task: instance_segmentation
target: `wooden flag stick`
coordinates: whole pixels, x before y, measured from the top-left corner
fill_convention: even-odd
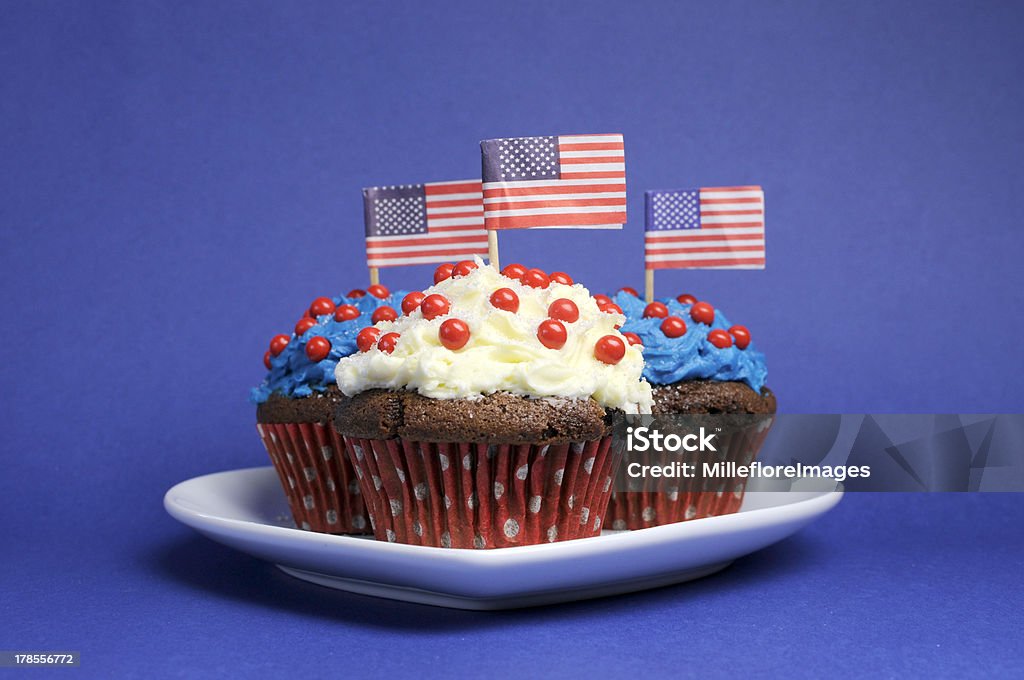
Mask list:
[[[369,276],[371,285],[379,285],[380,281],[379,272],[379,267],[369,267]]]
[[[495,230],[488,230],[488,257],[490,265],[500,272],[497,231]]]
[[[654,299],[654,269],[645,269],[645,301],[650,304]]]

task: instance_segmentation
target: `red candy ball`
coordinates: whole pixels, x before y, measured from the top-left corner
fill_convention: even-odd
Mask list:
[[[435,284],[437,284],[451,277],[454,270],[454,264],[446,263],[438,266],[435,270],[433,279]]]
[[[638,345],[643,346],[642,338],[636,334],[632,332],[624,332],[623,335],[629,343],[631,345]]]
[[[443,346],[450,350],[456,350],[460,349],[466,345],[470,337],[470,331],[468,325],[461,319],[448,319],[442,323],[439,329],[439,338]]]
[[[375,284],[370,286],[367,290],[368,293],[376,298],[383,299],[387,298],[391,293],[388,288],[380,284]]]
[[[595,345],[594,354],[595,358],[604,363],[613,365],[618,363],[624,357],[626,349],[626,345],[619,337],[612,335],[606,335],[599,339]]]
[[[735,325],[730,327],[728,332],[732,335],[736,347],[741,350],[745,349],[750,345],[751,338],[749,330],[745,326],[739,325]]]
[[[564,325],[560,321],[549,319],[538,324],[537,337],[544,346],[550,349],[559,349],[563,347],[567,340],[567,332]]]
[[[361,289],[353,289],[346,294],[346,297],[351,298],[360,298],[366,296],[366,291]]]
[[[272,338],[269,348],[272,355],[277,357],[286,348],[290,340],[289,335],[279,334]]]
[[[361,314],[360,310],[354,305],[343,304],[338,306],[334,315],[335,320],[340,322],[343,321],[352,320],[358,318]]]
[[[372,322],[375,324],[382,321],[395,321],[398,317],[397,311],[389,306],[385,305],[375,309],[371,317]]]
[[[297,322],[294,329],[296,336],[300,336],[318,323],[315,319],[308,317],[304,317]]]
[[[720,329],[714,329],[709,332],[707,338],[709,342],[720,349],[724,349],[733,345],[732,338],[728,332]]]
[[[597,294],[592,296],[595,301],[599,307],[612,303],[612,299],[607,296],[602,294]]]
[[[714,309],[709,303],[703,302],[697,302],[690,308],[690,315],[694,321],[708,325],[713,323],[715,314]]]
[[[390,354],[394,351],[397,342],[400,337],[400,333],[390,332],[380,337],[376,345],[378,349],[385,353]]]
[[[685,322],[681,318],[674,316],[669,316],[663,320],[660,326],[661,331],[668,337],[673,338],[679,337],[685,334],[687,329]]]
[[[623,314],[622,309],[616,304],[611,302],[604,305],[599,305],[600,311],[607,313],[612,313]]]
[[[431,294],[422,300],[420,307],[424,319],[430,320],[448,313],[450,309],[450,302],[443,295],[437,294]]]
[[[272,368],[271,361],[271,352],[268,350],[264,355],[263,361],[266,368],[269,370]]]
[[[418,291],[414,291],[406,295],[403,299],[401,305],[404,314],[409,315],[419,307],[425,297],[424,293]]]
[[[324,359],[329,355],[331,348],[331,342],[326,338],[319,336],[310,339],[307,343],[305,348],[305,352],[308,358],[314,362],[318,362]]]
[[[579,319],[579,311],[577,305],[571,300],[565,298],[561,298],[554,301],[549,305],[548,312],[549,317],[569,323],[573,323]]]
[[[309,308],[310,315],[315,316],[330,314],[335,311],[335,305],[331,299],[326,297],[317,297],[311,304]]]
[[[565,285],[573,285],[574,283],[573,279],[567,274],[563,272],[552,272],[549,277],[551,282],[557,283]]]
[[[520,264],[515,263],[505,266],[500,273],[507,278],[518,280],[527,272],[527,268]]]
[[[453,276],[465,276],[477,268],[477,264],[471,260],[464,260],[456,264],[453,270]]]
[[[669,316],[669,311],[666,305],[660,302],[650,302],[645,308],[643,314],[643,318],[650,318],[654,317],[659,318],[665,318]]]
[[[366,352],[373,348],[377,342],[381,334],[379,329],[372,327],[366,327],[359,332],[356,339],[357,346],[361,352]]]
[[[536,288],[545,289],[549,286],[550,280],[547,274],[539,269],[530,269],[523,274],[520,280],[525,285]]]
[[[675,299],[681,304],[694,305],[698,300],[693,296],[688,294],[681,294]]]
[[[620,288],[620,292],[625,292],[634,296],[635,297],[640,297],[638,292],[633,288],[628,286]]]
[[[492,293],[489,300],[491,305],[499,309],[514,313],[518,311],[520,302],[517,294],[511,288],[500,288]]]

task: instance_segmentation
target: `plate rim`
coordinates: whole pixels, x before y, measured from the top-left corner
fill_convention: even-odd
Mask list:
[[[372,538],[305,531],[301,529],[226,517],[186,507],[175,499],[181,488],[209,478],[242,474],[264,474],[275,469],[271,466],[253,466],[204,474],[179,482],[166,491],[163,499],[165,510],[177,521],[204,534],[212,525],[223,530],[259,535],[263,538],[305,542],[314,540],[324,542],[333,549],[350,548],[384,555],[405,556],[422,555],[470,564],[479,567],[497,563],[504,565],[511,560],[533,560],[550,554],[554,556],[571,549],[579,549],[586,553],[602,551],[602,546],[628,548],[630,543],[644,545],[671,537],[683,538],[682,534],[693,534],[693,539],[716,533],[738,521],[746,524],[755,516],[767,523],[777,515],[793,513],[795,509],[802,519],[826,513],[840,501],[844,494],[843,489],[815,492],[812,496],[781,505],[629,531],[608,532],[598,536],[548,543],[482,550],[466,548],[445,548],[378,541]],[[788,493],[784,492],[761,491],[752,493]]]

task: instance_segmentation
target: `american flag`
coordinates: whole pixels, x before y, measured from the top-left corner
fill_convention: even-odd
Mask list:
[[[761,186],[735,186],[669,191],[649,191],[645,193],[646,216],[645,247],[645,264],[647,269],[684,268],[727,268],[760,269],[765,268],[764,194]]]
[[[481,181],[476,179],[457,181],[367,188],[363,190],[367,259],[368,266],[377,268],[392,266],[443,262],[488,254],[487,234],[484,228]]]
[[[621,229],[626,220],[626,192],[623,136],[619,134],[602,134],[491,139],[481,142],[482,157],[484,217],[487,230],[528,228]]]

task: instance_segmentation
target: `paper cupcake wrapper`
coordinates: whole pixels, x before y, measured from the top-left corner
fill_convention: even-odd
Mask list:
[[[612,450],[610,437],[595,441],[556,445],[492,445],[469,443],[436,443],[396,440],[345,439],[366,503],[377,540],[438,547],[489,549],[576,539],[601,534],[618,456]]]
[[[741,506],[747,480],[741,477],[723,478],[657,478],[645,480],[643,484],[637,484],[632,480],[624,480],[621,474],[608,507],[608,528],[619,530],[634,530],[737,512]],[[716,440],[720,454],[717,460],[734,462],[739,466],[751,464],[763,444],[774,420],[774,416],[765,416],[747,426],[728,433],[720,434]],[[667,465],[673,462],[701,463],[708,461],[707,454],[696,453],[680,455],[666,452],[645,455],[645,462],[655,465]],[[635,491],[627,490],[631,485],[644,487]]]
[[[278,474],[296,524],[299,528],[323,533],[366,534],[371,532],[365,505],[357,479],[345,450],[345,442],[329,423],[257,423],[257,429]]]

